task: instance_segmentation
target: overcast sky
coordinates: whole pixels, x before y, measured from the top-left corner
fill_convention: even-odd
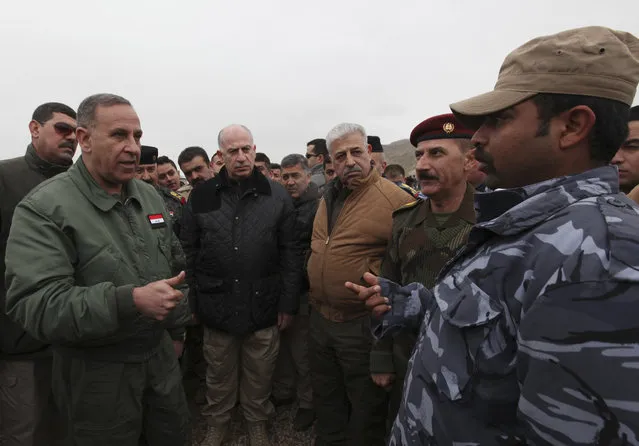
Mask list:
[[[200,0],[19,1],[4,0],[0,17],[0,99],[0,121],[6,137],[0,151],[3,158],[22,155],[29,141],[27,124],[35,107],[46,101],[59,101],[76,108],[84,97],[101,91],[119,94],[130,100],[140,116],[144,132],[143,143],[159,147],[160,153],[175,158],[188,145],[201,145],[211,154],[216,151],[216,135],[221,127],[234,122],[245,124],[253,131],[257,148],[277,162],[288,153],[304,153],[307,140],[325,136],[332,126],[345,120],[363,124],[369,133],[379,135],[385,144],[408,136],[415,124],[432,115],[448,112],[448,104],[492,89],[503,58],[513,49],[534,37],[580,26],[602,25],[639,34],[639,0],[391,0],[264,0],[238,1]]]

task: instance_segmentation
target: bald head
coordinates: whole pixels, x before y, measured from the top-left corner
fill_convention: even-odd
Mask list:
[[[223,159],[229,178],[236,180],[241,180],[250,177],[252,173],[255,161],[256,149],[251,131],[244,125],[233,124],[224,128],[219,132],[218,137],[219,154]]]
[[[218,147],[222,150],[232,145],[231,143],[234,139],[243,138],[248,138],[253,146],[253,136],[250,130],[246,126],[239,124],[233,124],[223,128],[218,135]]]

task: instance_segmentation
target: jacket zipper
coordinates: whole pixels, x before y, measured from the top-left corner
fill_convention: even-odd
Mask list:
[[[327,221],[327,238],[325,242],[326,247],[324,253],[323,259],[321,279],[322,289],[322,294],[326,293],[325,292],[324,274],[326,263],[327,254],[328,248],[330,241],[331,236],[328,232],[329,226],[331,222]],[[333,230],[338,227],[338,224],[346,206],[348,202],[351,198],[353,196],[353,192],[346,198],[342,207],[333,227]],[[327,210],[327,220],[328,218],[328,208]]]

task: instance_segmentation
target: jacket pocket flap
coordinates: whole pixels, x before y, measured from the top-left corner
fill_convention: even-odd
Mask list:
[[[443,319],[452,325],[461,328],[479,326],[491,321],[499,316],[503,311],[502,303],[492,298],[467,277],[461,277],[454,275],[449,275],[440,282],[434,289],[434,295],[438,306],[442,314]]]

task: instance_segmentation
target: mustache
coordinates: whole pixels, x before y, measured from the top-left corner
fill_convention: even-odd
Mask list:
[[[355,172],[360,173],[362,172],[362,170],[359,166],[355,166],[350,168],[345,168],[344,173],[344,174],[355,173]]]
[[[75,147],[75,142],[71,141],[65,141],[61,143],[60,143],[58,147],[61,148],[67,148],[74,149]]]
[[[487,166],[492,168],[494,160],[492,156],[486,152],[484,147],[480,144],[476,144],[473,150],[473,155],[475,160]]]
[[[429,171],[420,170],[416,172],[418,181],[419,180],[423,180],[421,181],[430,180],[436,180],[440,179],[436,176],[431,174],[427,172]]]

